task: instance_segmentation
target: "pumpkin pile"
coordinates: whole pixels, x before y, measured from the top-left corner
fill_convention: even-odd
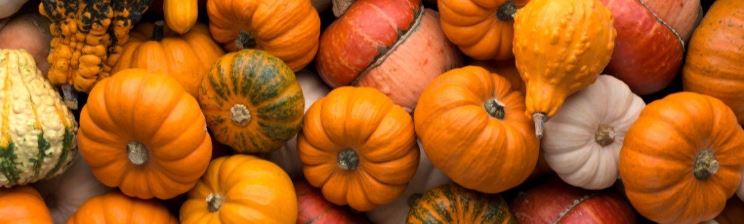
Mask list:
[[[0,222],[25,223],[430,223],[740,223],[744,218],[744,69],[744,0],[417,0],[0,0]]]

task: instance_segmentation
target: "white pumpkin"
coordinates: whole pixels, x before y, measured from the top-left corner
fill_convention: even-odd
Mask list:
[[[284,144],[282,148],[273,152],[270,157],[272,161],[281,167],[293,178],[299,177],[303,175],[302,166],[297,149],[296,136]],[[305,111],[307,111],[312,104],[318,99],[326,95],[331,90],[321,79],[318,75],[307,70],[302,70],[296,73],[296,77],[301,86],[305,101]]]
[[[592,85],[568,98],[558,113],[545,124],[545,135],[542,141],[543,156],[550,167],[566,182],[575,186],[587,189],[603,189],[612,185],[618,179],[618,163],[619,153],[626,133],[630,126],[638,117],[645,104],[642,99],[633,93],[625,83],[609,75],[601,75]]]
[[[9,17],[19,10],[27,1],[28,0],[0,0],[0,19]]]
[[[51,179],[42,181],[35,184],[51,213],[54,223],[65,223],[70,215],[74,214],[77,209],[86,201],[90,198],[102,194],[107,193],[110,189],[101,184],[92,174],[88,165],[83,161],[81,156],[78,154],[72,163],[71,167],[61,175]]]
[[[439,170],[433,166],[423,150],[421,144],[418,144],[420,152],[420,161],[415,175],[409,183],[405,192],[394,201],[392,203],[377,207],[377,208],[367,213],[368,217],[373,223],[382,224],[396,224],[405,223],[409,210],[409,198],[415,194],[421,194],[435,187],[446,184],[451,182],[449,178]]]

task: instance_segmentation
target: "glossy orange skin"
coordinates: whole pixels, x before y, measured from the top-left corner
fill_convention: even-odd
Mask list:
[[[187,32],[197,23],[198,13],[198,0],[163,0],[163,16],[168,27],[178,33],[183,34]]]
[[[209,164],[212,148],[210,137],[206,130],[206,122],[195,99],[191,96],[172,78],[161,73],[151,73],[141,69],[127,69],[119,72],[109,78],[102,80],[92,90],[80,116],[80,127],[78,135],[78,143],[81,155],[99,181],[110,187],[119,187],[124,194],[144,199],[152,198],[167,199],[186,192],[194,186]],[[128,159],[127,145],[131,142],[140,142],[148,149],[147,162],[137,166]]]
[[[13,223],[36,224],[52,224],[52,218],[46,204],[37,190],[30,186],[18,186],[13,188],[0,190],[0,223]]]
[[[535,168],[538,158],[538,141],[534,134],[533,122],[525,114],[524,96],[520,92],[512,89],[509,81],[480,67],[473,66],[450,70],[437,78],[425,89],[414,112],[414,119],[417,135],[427,155],[434,165],[454,181],[464,187],[487,193],[498,193],[516,186],[525,181]],[[501,119],[491,116],[484,107],[484,103],[491,99],[500,102],[505,109],[505,117]]]
[[[153,200],[145,200],[128,197],[118,192],[113,192],[91,198],[87,201],[67,220],[67,224],[119,224],[142,223],[176,224],[178,221],[175,216],[169,213],[166,207]]]
[[[663,223],[695,223],[715,218],[723,209],[727,199],[735,193],[741,181],[741,170],[744,166],[744,131],[736,122],[736,118],[729,108],[719,100],[709,96],[688,92],[682,92],[669,95],[662,99],[648,104],[626,134],[619,160],[619,172],[625,187],[626,194],[638,212],[653,221]],[[718,171],[703,180],[692,174],[697,155],[704,150],[711,150],[719,164]]]
[[[494,73],[505,78],[510,82],[512,89],[518,90],[524,94],[525,92],[525,86],[523,81],[516,67],[514,60],[503,60],[501,61],[476,61],[472,63],[472,65],[479,66],[484,68],[488,70],[489,72]]]

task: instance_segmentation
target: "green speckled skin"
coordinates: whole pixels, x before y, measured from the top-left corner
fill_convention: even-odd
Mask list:
[[[407,219],[407,223],[412,224],[456,224],[477,223],[486,224],[517,223],[509,210],[506,203],[501,196],[495,195],[488,195],[466,189],[456,185],[450,184],[437,187],[425,193],[413,202]]]

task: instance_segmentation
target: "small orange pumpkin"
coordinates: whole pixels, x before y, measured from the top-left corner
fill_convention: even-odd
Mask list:
[[[20,186],[12,188],[0,190],[0,223],[17,223],[40,224],[52,224],[52,219],[50,213],[46,206],[44,201],[38,191],[29,186]]]
[[[141,223],[176,224],[177,220],[174,216],[169,213],[166,207],[153,200],[143,200],[134,198],[130,198],[118,192],[112,192],[106,194],[94,197],[85,202],[68,220],[66,224],[118,224]]]

